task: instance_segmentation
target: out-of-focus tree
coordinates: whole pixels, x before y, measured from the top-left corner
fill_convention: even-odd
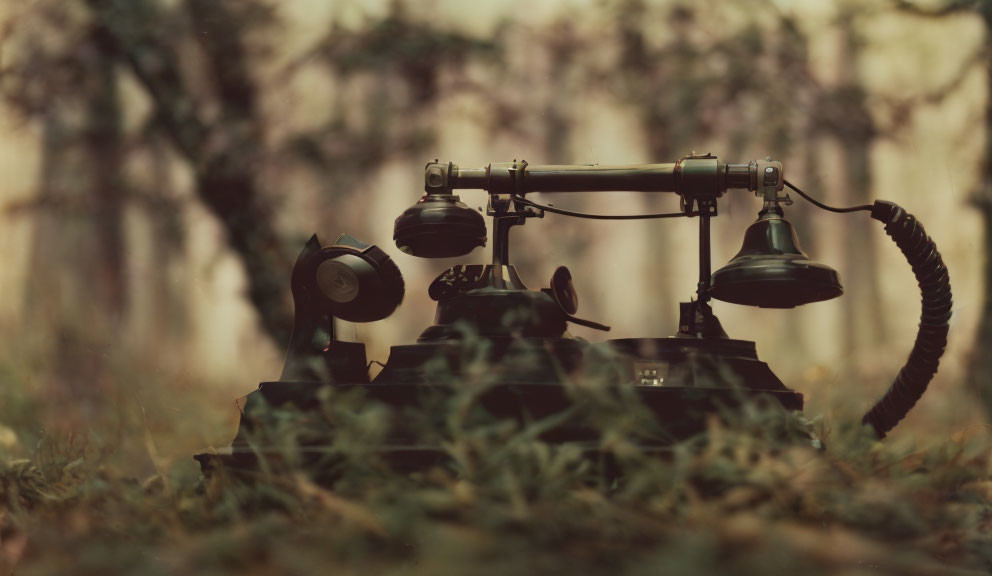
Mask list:
[[[689,34],[695,25],[696,9],[689,4],[677,3],[660,7],[651,6],[640,0],[626,0],[616,5],[616,32],[619,43],[619,52],[615,70],[618,90],[621,99],[636,110],[646,137],[648,152],[655,162],[673,161],[687,152],[688,148],[710,136],[710,122],[715,118],[705,110],[716,75],[716,57],[705,61],[701,56],[705,50]],[[649,252],[651,280],[660,302],[677,302],[676,293],[671,281],[672,255],[666,247],[672,245],[668,226],[652,227],[651,243],[663,249]],[[660,326],[677,326],[673,306],[660,307],[657,322]],[[660,22],[665,22],[670,26],[668,39],[660,44],[652,41]],[[725,87],[729,91],[735,88],[728,83]]]
[[[99,29],[109,39],[119,60],[126,63],[146,89],[155,106],[154,113],[173,142],[194,168],[198,196],[225,227],[229,244],[241,258],[249,281],[248,295],[259,314],[263,328],[278,342],[287,341],[291,326],[291,312],[283,276],[292,264],[275,228],[272,216],[273,206],[258,187],[255,179],[264,152],[262,145],[263,128],[257,119],[257,93],[241,36],[246,27],[264,17],[264,5],[255,2],[237,3],[189,0],[182,14],[168,13],[152,0],[119,1],[87,0]],[[180,16],[187,16],[196,31],[213,89],[208,102],[217,110],[208,118],[194,96],[197,92],[190,89],[176,47],[178,30],[182,30]]]
[[[762,145],[775,148],[775,155],[781,159],[791,153],[792,136],[800,110],[787,98],[792,89],[781,82],[782,55],[793,50],[780,38],[783,29],[793,28],[786,41],[798,40],[794,23],[771,3],[758,1],[724,8],[704,8],[692,3],[672,2],[656,5],[637,0],[624,0],[611,5],[619,50],[617,60],[604,75],[619,97],[637,113],[647,139],[648,152],[655,161],[672,161],[691,151],[712,142],[714,138],[726,137],[728,149],[721,156],[737,158],[746,146]],[[670,284],[671,256],[666,250],[651,251],[652,282],[660,301],[675,302],[678,295]],[[652,245],[669,246],[668,228],[660,226],[653,229]],[[674,309],[669,307],[659,320],[660,325],[675,326]],[[734,26],[715,31],[706,24],[726,19],[734,20]],[[789,66],[806,66],[806,62],[790,62]]]
[[[834,85],[822,87],[813,111],[816,121],[814,134],[832,139],[838,143],[842,153],[843,168],[838,175],[846,194],[843,203],[853,205],[870,203],[872,194],[871,150],[874,140],[881,136],[867,105],[868,95],[859,77],[860,57],[864,44],[859,25],[858,15],[861,10],[855,3],[845,2],[839,5],[835,21],[840,33],[838,75]],[[866,218],[852,218],[844,223],[843,247],[849,277],[860,282],[857,288],[848,291],[851,300],[844,310],[842,339],[846,344],[845,355],[856,360],[858,350],[870,350],[872,345],[883,340],[885,327],[878,274],[878,256],[872,239],[876,231],[872,222]]]
[[[114,54],[108,37],[99,30],[85,24],[84,14],[52,3],[40,3],[30,17],[32,26],[55,37],[47,43],[35,38],[16,38],[20,59],[6,63],[3,80],[4,96],[23,113],[40,117],[43,127],[41,184],[35,200],[8,207],[8,216],[33,215],[36,223],[31,244],[25,307],[26,332],[33,345],[52,352],[45,360],[57,384],[49,391],[60,398],[88,405],[100,395],[107,362],[123,328],[128,307],[127,275],[124,253],[124,208],[126,189],[122,174],[123,142],[120,97]]]
[[[332,195],[374,172],[384,161],[424,149],[438,128],[429,113],[464,64],[498,54],[496,45],[417,20],[397,2],[388,13],[354,29],[333,25],[311,53],[311,65],[334,77],[332,100],[339,102],[331,123],[272,140],[273,118],[264,113],[262,100],[271,87],[263,84],[261,71],[268,63],[267,39],[278,37],[279,21],[266,1],[184,0],[178,3],[153,0],[74,0],[39,2],[15,15],[4,33],[4,56],[1,83],[4,101],[45,128],[41,185],[34,199],[6,207],[8,217],[31,218],[34,230],[25,306],[26,331],[43,354],[44,371],[55,395],[96,405],[108,394],[125,390],[111,383],[114,360],[140,351],[175,360],[188,339],[187,306],[181,268],[187,265],[185,203],[172,192],[176,162],[189,166],[195,198],[215,216],[245,271],[248,299],[258,314],[260,329],[280,346],[289,338],[292,318],[287,279],[295,250],[295,236],[279,230],[280,194],[271,177],[287,158],[314,169]],[[127,270],[130,237],[124,221],[133,208],[141,212],[150,227],[140,233],[152,239],[148,262]],[[150,108],[147,114],[124,109],[136,103],[122,94],[123,83],[142,90]],[[345,96],[352,81],[374,85],[372,97],[356,102]],[[146,338],[129,338],[128,326],[140,317]],[[139,286],[147,292],[132,301],[130,291]],[[123,127],[129,112],[141,125]],[[283,72],[290,76],[300,70],[294,63]],[[142,311],[129,318],[135,301]]]
[[[259,111],[260,87],[254,70],[260,63],[257,47],[248,38],[274,23],[274,10],[264,1],[187,0],[176,5],[149,0],[85,0],[51,5],[53,17],[76,14],[77,19],[52,35],[56,37],[87,34],[99,41],[100,57],[106,68],[99,74],[93,66],[81,75],[91,84],[101,78],[113,87],[122,66],[127,68],[144,88],[153,106],[150,128],[163,134],[193,169],[197,196],[223,225],[229,246],[240,256],[248,281],[248,296],[258,313],[263,330],[281,345],[289,337],[291,317],[286,280],[293,250],[277,231],[275,215],[279,208],[273,194],[266,190],[260,173],[275,153],[266,147],[267,126]],[[343,82],[352,75],[369,74],[375,78],[376,94],[366,101],[366,121],[359,129],[345,121],[354,115],[352,106],[344,107],[329,125],[290,138],[290,153],[321,169],[337,187],[348,182],[350,176],[366,173],[390,156],[430,141],[432,127],[424,123],[397,121],[421,114],[438,95],[438,84],[443,75],[479,52],[491,53],[493,45],[416,21],[396,2],[388,15],[356,31],[334,27],[316,50],[323,62],[333,68]],[[42,96],[53,93],[52,101],[82,96],[31,61],[20,70],[34,76],[37,84],[6,86],[7,99],[19,101],[26,112],[54,114]],[[121,246],[120,206],[99,211],[100,239]],[[108,148],[105,154],[92,147],[94,174],[107,180],[120,172],[121,154]],[[47,59],[56,63],[43,68],[63,75],[78,46],[90,46],[95,40],[80,45],[69,41]],[[108,255],[108,283],[118,274],[114,300],[123,308],[124,296],[122,258]],[[100,182],[101,197],[122,206],[124,195],[116,184]],[[73,156],[80,149],[71,137],[63,147]],[[59,198],[46,198],[43,192],[40,204],[63,206]],[[85,121],[103,122],[96,108]],[[56,171],[46,166],[46,177],[53,178]],[[191,45],[199,56],[189,59]],[[94,51],[83,49],[77,59]],[[44,285],[56,284],[37,277]],[[88,259],[77,259],[86,268]]]
[[[968,383],[980,398],[987,413],[992,417],[992,356],[988,352],[992,347],[992,0],[949,0],[932,5],[927,5],[901,0],[894,4],[902,12],[925,18],[940,18],[968,14],[975,14],[984,25],[985,37],[982,50],[966,63],[947,85],[923,96],[924,100],[939,101],[956,90],[968,72],[980,65],[987,71],[987,85],[989,93],[985,109],[985,126],[986,140],[980,187],[970,194],[970,203],[981,215],[984,233],[983,250],[984,260],[983,287],[983,301],[969,368]]]
[[[362,182],[388,159],[404,155],[417,155],[432,144],[443,118],[436,113],[435,106],[449,92],[479,89],[470,83],[461,82],[463,69],[475,60],[487,60],[498,56],[498,46],[492,42],[478,39],[417,20],[402,2],[394,2],[385,16],[357,29],[348,28],[335,22],[319,42],[287,67],[287,73],[294,73],[306,65],[318,66],[333,77],[341,93],[352,82],[369,84],[367,97],[359,102],[340,97],[335,99],[331,116],[323,124],[301,131],[288,139],[283,153],[300,160],[330,186],[330,193],[338,197],[362,189]]]
[[[153,1],[87,0],[101,26],[114,41],[121,58],[127,62],[155,102],[156,111],[175,144],[195,168],[198,195],[225,226],[229,243],[242,259],[249,279],[249,297],[260,315],[265,331],[281,345],[287,340],[291,325],[285,277],[291,265],[286,247],[274,225],[274,202],[259,183],[260,167],[269,152],[263,146],[265,126],[258,115],[258,92],[244,38],[245,32],[271,18],[273,12],[265,3],[187,0],[185,14],[203,51],[206,70],[199,76],[213,79],[214,85],[206,106],[198,106],[172,39],[159,23],[168,14]],[[409,21],[400,4],[395,4],[390,15],[356,34],[334,29],[320,51],[345,73],[368,69],[378,74],[382,89],[369,101],[374,106],[389,95],[387,82],[395,77],[403,80],[412,95],[407,113],[435,97],[438,71],[467,56],[473,43],[465,37]],[[384,159],[386,153],[403,147],[383,131],[390,118],[373,109],[368,126],[360,133],[349,132],[346,125],[338,121],[314,134],[301,135],[294,140],[327,170],[332,172],[338,183],[347,181],[348,172],[361,173]],[[209,115],[201,109],[213,105],[218,111]],[[321,153],[329,148],[337,150],[337,154]]]

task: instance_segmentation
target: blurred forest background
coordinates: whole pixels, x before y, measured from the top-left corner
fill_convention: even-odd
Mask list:
[[[136,440],[121,438],[124,458],[140,469],[151,460],[186,462],[200,448],[227,444],[238,418],[233,399],[278,376],[291,325],[289,275],[295,255],[314,231],[327,244],[343,231],[387,249],[406,276],[407,299],[394,316],[380,323],[342,327],[342,337],[366,342],[370,359],[386,362],[390,345],[411,342],[434,318],[426,284],[454,261],[420,260],[398,253],[392,242],[392,220],[421,195],[423,164],[437,157],[469,168],[520,157],[536,163],[667,163],[694,149],[737,163],[770,155],[784,162],[788,179],[828,203],[846,205],[888,198],[918,216],[936,241],[950,269],[956,304],[948,352],[922,404],[894,434],[915,438],[982,432],[992,403],[992,306],[988,298],[992,194],[989,190],[992,63],[992,3],[955,0],[922,2],[761,0],[708,3],[657,0],[402,1],[36,0],[0,3],[0,403],[5,403],[0,444],[27,446],[44,429],[114,434],[139,421],[148,434]],[[910,269],[879,225],[863,215],[841,216],[817,210],[799,200],[787,211],[809,255],[841,271],[845,297],[791,311],[758,310],[717,303],[716,310],[730,336],[757,341],[760,356],[790,386],[807,395],[808,413],[856,417],[886,389],[912,347],[920,297]],[[551,215],[514,233],[512,258],[531,288],[545,286],[556,265],[569,265],[581,296],[581,315],[614,326],[609,337],[670,335],[676,331],[677,304],[695,291],[697,238],[694,221],[578,222]],[[725,198],[714,226],[714,264],[719,266],[733,256],[759,205],[740,191]],[[556,197],[559,207],[624,213],[675,209],[677,197],[625,195]],[[461,194],[472,207],[485,204],[483,193]],[[466,260],[485,263],[489,254],[481,249]],[[575,328],[576,335],[599,340],[603,335]]]

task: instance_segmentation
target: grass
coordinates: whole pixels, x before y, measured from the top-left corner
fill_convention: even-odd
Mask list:
[[[291,418],[268,439],[285,449],[250,485],[221,475],[203,481],[189,459],[170,461],[156,453],[145,415],[114,424],[117,434],[27,433],[24,428],[36,401],[15,395],[9,386],[2,394],[0,441],[0,574],[307,574],[311,573],[432,575],[549,573],[628,574],[968,574],[992,571],[992,481],[988,437],[982,433],[935,440],[924,446],[876,441],[850,417],[808,421],[800,415],[751,406],[727,420],[711,419],[705,433],[676,445],[663,457],[643,452],[637,440],[653,433],[635,406],[577,387],[575,394],[588,394],[584,418],[599,431],[598,449],[624,470],[622,482],[607,478],[599,461],[584,457],[578,447],[549,445],[538,438],[546,421],[522,425],[490,418],[476,403],[478,388],[452,397],[419,424],[449,455],[448,463],[414,475],[395,474],[377,456],[376,447],[387,440],[390,420],[415,418],[351,395],[325,397],[316,422],[331,422],[339,432],[331,445],[341,472],[332,487],[318,484],[299,466],[293,440],[308,433]],[[151,473],[138,478],[120,461],[121,438],[137,439],[154,465]]]

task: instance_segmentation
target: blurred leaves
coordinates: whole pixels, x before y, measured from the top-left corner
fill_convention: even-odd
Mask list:
[[[403,3],[394,3],[391,11],[384,19],[369,22],[368,26],[356,31],[335,25],[314,52],[345,77],[359,72],[370,72],[388,77],[399,78],[410,88],[413,106],[421,106],[439,98],[439,79],[445,71],[454,70],[479,57],[496,57],[499,49],[494,42],[473,37],[412,18]]]
[[[986,570],[992,567],[992,495],[987,438],[938,442],[921,449],[879,444],[859,425],[830,430],[787,413],[751,406],[729,422],[714,419],[706,432],[661,454],[625,449],[614,454],[625,472],[621,481],[602,483],[599,465],[578,447],[541,442],[541,431],[555,423],[540,421],[525,425],[488,419],[481,412],[465,423],[464,400],[453,399],[449,409],[464,416],[435,415],[452,463],[412,475],[393,473],[375,463],[389,409],[358,397],[325,397],[323,414],[341,434],[332,448],[349,462],[331,485],[318,483],[289,456],[268,474],[244,484],[219,473],[204,484],[182,480],[173,492],[162,490],[159,480],[131,481],[94,462],[77,443],[55,442],[36,456],[46,463],[9,459],[0,470],[3,499],[0,508],[0,545],[24,537],[31,543],[18,565],[18,574],[62,573],[70,565],[107,574],[237,570],[260,574],[315,570],[434,573],[516,573],[542,569],[580,569],[584,573],[633,573],[666,571],[749,574],[796,572],[823,574],[869,566],[874,574],[939,574],[957,569]],[[811,431],[821,439],[825,449],[810,444]],[[603,424],[601,438],[616,434],[609,424]],[[611,442],[599,448],[605,456],[618,444]],[[469,453],[473,465],[458,464]],[[282,431],[298,440],[290,425]]]
[[[611,393],[594,379],[570,382],[573,408],[540,420],[503,420],[490,414],[482,399],[492,380],[488,372],[468,368],[466,380],[452,393],[426,397],[423,411],[374,402],[360,390],[322,390],[315,410],[269,407],[266,426],[250,439],[259,449],[260,469],[249,476],[221,469],[203,481],[187,473],[189,463],[164,462],[146,479],[128,478],[113,461],[114,441],[96,436],[45,435],[34,448],[23,446],[0,458],[0,552],[19,575],[76,572],[166,574],[175,572],[277,574],[298,571],[452,574],[570,570],[594,574],[678,572],[740,574],[870,572],[888,574],[939,574],[992,568],[992,466],[987,435],[938,440],[923,447],[879,442],[855,420],[826,423],[764,403],[751,403],[711,418],[703,433],[660,451],[645,450],[640,440],[654,437],[656,424],[634,395]],[[442,450],[447,458],[424,470],[402,474],[387,464],[397,425]],[[591,445],[547,442],[546,432],[576,419],[596,432]],[[147,433],[141,422],[125,422],[124,438]],[[467,365],[478,350],[466,344]]]

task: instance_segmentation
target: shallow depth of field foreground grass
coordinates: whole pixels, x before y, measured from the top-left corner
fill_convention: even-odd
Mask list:
[[[651,432],[629,407],[596,405],[584,415],[600,430],[599,450],[623,468],[623,482],[609,482],[596,460],[585,459],[577,448],[549,446],[535,438],[547,423],[520,426],[481,416],[469,393],[453,398],[436,416],[432,433],[450,457],[450,465],[412,476],[397,476],[376,459],[375,448],[384,438],[388,409],[352,398],[328,398],[318,417],[341,431],[332,444],[341,478],[331,487],[319,486],[295,466],[291,448],[250,486],[219,477],[203,482],[184,461],[147,478],[129,478],[113,465],[113,445],[74,437],[44,437],[20,458],[9,441],[0,456],[0,574],[179,574],[202,573],[283,574],[620,574],[980,574],[992,568],[992,483],[987,437],[937,439],[923,448],[876,442],[858,425],[804,420],[796,415],[750,408],[727,424],[712,420],[707,433],[675,446],[664,458],[640,452],[636,440]],[[289,426],[281,434],[287,448],[301,432]]]

